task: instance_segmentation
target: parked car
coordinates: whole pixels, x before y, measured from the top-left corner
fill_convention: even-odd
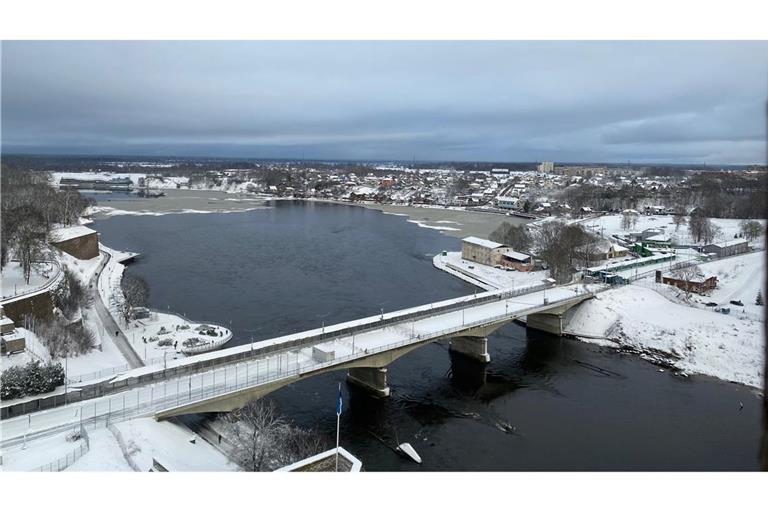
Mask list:
[[[718,304],[715,302],[707,302],[705,305],[705,306],[710,307],[716,307]]]
[[[739,306],[743,306],[743,303],[739,300],[732,300],[729,302],[733,305]]]

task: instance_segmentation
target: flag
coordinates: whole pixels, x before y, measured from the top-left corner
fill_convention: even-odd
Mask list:
[[[342,398],[341,387],[341,383],[339,383],[338,392],[337,398],[336,409],[337,416],[340,416],[342,409]]]

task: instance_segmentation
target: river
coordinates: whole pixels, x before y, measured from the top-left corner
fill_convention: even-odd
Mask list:
[[[760,400],[751,389],[701,376],[682,378],[633,356],[573,340],[534,332],[512,323],[489,337],[490,364],[482,365],[447,352],[447,342],[436,343],[407,354],[389,367],[390,399],[376,400],[345,384],[341,432],[341,444],[362,460],[367,471],[388,470],[756,470],[760,427]],[[474,292],[473,287],[432,267],[432,256],[442,250],[459,250],[459,240],[381,212],[358,207],[282,200],[266,208],[234,213],[180,214],[157,216],[120,215],[99,219],[91,226],[100,232],[103,243],[116,249],[140,252],[142,256],[128,269],[149,281],[151,306],[178,312],[193,319],[231,326],[235,336],[231,344],[241,344],[366,316]],[[300,426],[315,428],[332,440],[336,426],[335,403],[337,382],[344,382],[344,370],[303,380],[270,395],[282,412]],[[385,443],[410,442],[425,461],[420,466],[399,457]],[[108,197],[98,193],[100,204],[109,205]]]

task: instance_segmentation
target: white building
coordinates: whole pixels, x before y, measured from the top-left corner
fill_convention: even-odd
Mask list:
[[[538,171],[544,173],[549,173],[553,172],[554,168],[554,163],[550,161],[543,161],[545,162],[541,162],[538,166]]]

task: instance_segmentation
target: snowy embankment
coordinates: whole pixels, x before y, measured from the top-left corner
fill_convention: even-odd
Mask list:
[[[700,265],[704,273],[718,275],[719,284],[709,297],[693,295],[689,304],[678,298],[681,291],[671,286],[654,283],[652,278],[642,280],[637,284],[608,290],[570,310],[563,318],[564,332],[587,342],[634,352],[655,363],[675,368],[682,372],[708,375],[757,388],[762,388],[765,336],[761,320],[764,316],[764,306],[754,306],[757,289],[762,285],[765,299],[765,279],[764,252],[757,252]],[[438,255],[432,260],[436,267],[484,289],[492,289],[533,284],[546,277],[545,272],[510,272],[463,260],[458,252],[449,252],[446,256]],[[704,303],[711,301],[728,305],[733,298],[741,298],[745,307],[731,306],[731,313],[726,315],[705,307]]]
[[[667,365],[687,373],[699,373],[758,388],[762,387],[764,358],[764,332],[760,322],[672,303],[656,291],[632,284],[607,291],[571,310],[564,318],[564,331],[585,340],[637,352],[643,357],[660,364]]]
[[[86,307],[81,309],[81,318],[84,325],[95,335],[96,347],[88,353],[68,358],[67,365],[70,378],[123,366],[127,363],[110,336],[106,332],[92,303]],[[89,294],[92,290],[91,286],[98,286],[95,282],[96,272],[103,260],[103,255],[87,260],[81,260],[62,252],[58,251],[57,257],[61,265],[72,273]]]

